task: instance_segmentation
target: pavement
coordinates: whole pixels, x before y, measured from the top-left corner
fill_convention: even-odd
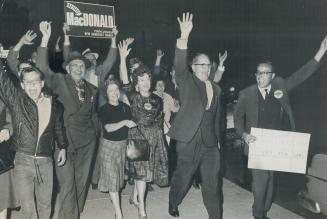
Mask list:
[[[251,193],[228,180],[223,179],[223,192],[224,196],[223,211],[223,219],[251,219],[253,218],[251,213],[253,198]],[[81,215],[81,219],[115,219],[114,210],[109,197],[109,194],[90,189],[86,203],[85,210]],[[154,185],[154,191],[148,193],[146,200],[148,219],[172,219],[167,212],[168,208],[168,198],[169,188],[160,188]],[[205,208],[202,201],[201,191],[197,190],[192,187],[182,203],[179,207],[180,215],[179,219],[204,219],[208,218]],[[137,210],[134,206],[129,204],[128,200],[132,190],[132,186],[127,186],[122,192],[122,207],[124,219],[138,219]],[[271,219],[299,219],[303,218],[275,204],[274,203],[268,215]],[[12,219],[17,219],[21,218],[18,212],[13,212]],[[53,218],[57,219],[57,208]]]

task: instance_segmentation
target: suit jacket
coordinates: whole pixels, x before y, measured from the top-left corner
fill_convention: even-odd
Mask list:
[[[281,105],[281,109],[287,114],[291,128],[291,130],[295,131],[295,123],[293,114],[289,99],[288,92],[303,82],[314,73],[319,66],[319,63],[313,59],[312,59],[303,66],[289,77],[285,79],[280,77],[276,77],[272,80],[271,85],[271,92],[273,92],[275,98],[279,101]],[[259,108],[258,104],[258,95],[261,95],[259,90],[257,84],[251,86],[240,91],[238,101],[235,108],[234,115],[234,124],[236,132],[240,137],[245,132],[250,134],[251,127],[258,127],[258,112]],[[246,147],[245,152],[247,155],[248,147]]]
[[[175,53],[174,66],[176,73],[176,81],[178,85],[179,94],[181,106],[176,116],[168,133],[170,137],[178,141],[185,142],[189,142],[193,137],[196,133],[201,123],[205,110],[207,103],[206,91],[205,87],[205,83],[200,80],[188,70],[187,59],[187,49],[180,49],[176,48]],[[221,90],[219,86],[215,84],[211,81],[212,86],[214,95],[213,98],[215,98],[217,102],[217,106],[215,120],[215,132],[218,140],[220,137],[220,107],[221,103],[220,100]],[[212,103],[215,101],[213,99]],[[218,141],[217,144],[218,147]]]
[[[38,50],[38,56],[36,65],[45,75],[45,80],[46,84],[62,103],[64,107],[64,123],[66,127],[67,136],[69,141],[69,145],[77,148],[88,145],[96,140],[97,135],[99,132],[99,126],[97,114],[97,88],[88,82],[84,80],[85,84],[85,101],[83,104],[83,109],[73,84],[74,83],[70,75],[67,74],[55,73],[50,70],[48,63],[48,52],[47,48],[39,47]],[[89,111],[90,110],[92,116],[88,117],[82,113]],[[82,124],[84,120],[87,124]],[[80,111],[82,108],[83,112]]]

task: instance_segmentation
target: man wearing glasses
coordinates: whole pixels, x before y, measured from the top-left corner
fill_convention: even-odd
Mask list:
[[[178,206],[182,201],[188,191],[190,183],[197,169],[200,169],[203,201],[208,213],[210,219],[217,219],[222,217],[221,205],[220,201],[221,197],[219,185],[220,155],[218,144],[220,130],[219,123],[220,110],[221,104],[220,99],[221,89],[208,78],[211,66],[210,58],[205,54],[197,54],[193,59],[191,63],[192,73],[188,72],[187,57],[187,48],[188,38],[193,26],[192,20],[193,15],[189,13],[184,13],[182,19],[178,18],[181,32],[181,36],[177,41],[175,55],[174,65],[176,81],[178,85],[181,107],[174,120],[168,134],[172,138],[176,140],[177,166],[172,178],[169,196],[169,214],[175,217],[179,216]]]
[[[244,152],[247,156],[249,144],[255,141],[256,137],[250,134],[251,127],[280,130],[295,130],[295,124],[289,100],[288,92],[303,82],[313,74],[319,66],[319,62],[323,56],[327,49],[327,36],[322,42],[320,48],[315,57],[286,79],[279,77],[275,77],[274,65],[268,61],[259,63],[255,75],[257,83],[245,89],[240,91],[238,102],[235,108],[234,115],[234,123],[237,134],[242,137],[246,144]],[[252,188],[254,200],[252,213],[255,219],[267,219],[267,213],[272,205],[273,183],[273,171],[255,169],[251,169],[253,181]]]

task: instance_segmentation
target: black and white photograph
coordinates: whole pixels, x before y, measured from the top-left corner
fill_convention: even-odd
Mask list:
[[[0,219],[254,219],[327,219],[327,119],[327,45],[327,0],[0,0]]]

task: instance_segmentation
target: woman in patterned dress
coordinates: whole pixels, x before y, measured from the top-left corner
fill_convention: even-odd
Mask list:
[[[168,185],[168,163],[167,152],[164,137],[162,123],[163,125],[163,104],[162,99],[150,91],[151,85],[151,72],[147,67],[141,66],[134,71],[132,76],[134,85],[130,86],[126,65],[126,58],[129,53],[128,42],[124,41],[119,44],[120,58],[120,76],[123,84],[130,88],[128,93],[133,121],[137,124],[137,128],[133,128],[129,130],[129,137],[132,139],[137,139],[144,138],[148,141],[150,148],[150,156],[148,161],[140,161],[130,162],[129,171],[132,172],[135,182],[135,187],[134,192],[136,192],[138,200],[132,200],[136,203],[138,203],[138,213],[140,219],[146,219],[147,217],[145,209],[145,194],[148,182],[152,182],[160,186]],[[131,88],[135,88],[135,91],[131,92]]]

